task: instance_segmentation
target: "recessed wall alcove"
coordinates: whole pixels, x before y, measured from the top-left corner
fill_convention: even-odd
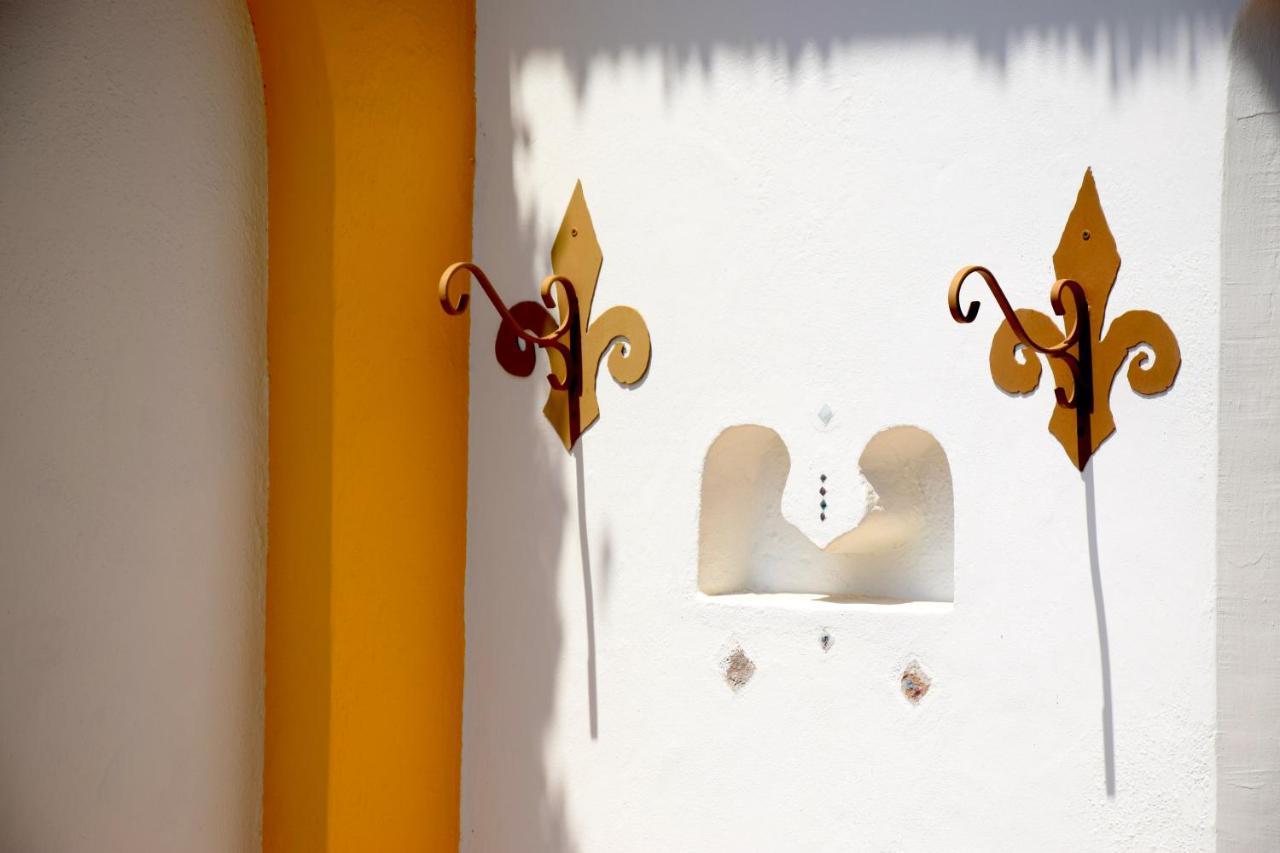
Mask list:
[[[715,596],[749,593],[800,593],[838,602],[863,600],[951,602],[954,589],[954,519],[951,474],[944,449],[928,432],[912,426],[895,426],[875,434],[862,452],[858,463],[867,489],[867,512],[859,523],[821,548],[782,515],[782,495],[792,464],[786,445],[774,430],[758,425],[739,425],[724,430],[708,449],[703,470],[699,532],[698,586],[702,593]]]

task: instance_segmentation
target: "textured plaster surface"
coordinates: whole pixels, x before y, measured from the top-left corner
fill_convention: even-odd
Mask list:
[[[1264,0],[1251,5],[1242,18],[1233,49],[1226,137],[1226,184],[1223,197],[1223,276],[1220,357],[1220,463],[1218,481],[1218,821],[1222,851],[1280,850],[1280,635],[1280,389],[1276,366],[1280,361],[1280,307],[1275,303],[1280,286],[1280,1]]]
[[[92,2],[87,0],[0,2],[0,445],[0,849],[8,851],[247,851],[259,848],[262,757],[263,589],[266,483],[266,172],[261,79],[247,10],[234,0]]]

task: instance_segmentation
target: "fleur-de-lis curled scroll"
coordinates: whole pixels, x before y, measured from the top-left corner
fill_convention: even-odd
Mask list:
[[[472,263],[456,263],[447,268],[439,281],[439,300],[447,313],[460,314],[467,308],[468,294],[465,282],[455,300],[450,288],[462,272],[477,281],[502,318],[495,342],[495,354],[500,365],[511,375],[523,377],[533,374],[538,348],[546,351],[551,369],[547,377],[550,390],[543,411],[570,452],[583,432],[597,420],[600,414],[596,393],[598,367],[607,352],[609,372],[620,385],[634,385],[647,373],[651,352],[650,337],[645,321],[635,309],[624,306],[611,307],[593,322],[590,315],[603,257],[581,185],[578,181],[551,251],[552,273],[541,285],[542,304],[525,300],[508,309],[481,269]],[[547,309],[557,309],[558,322]]]
[[[1051,293],[1053,308],[1069,330],[1065,337],[1053,319],[1036,310],[1011,308],[992,272],[976,265],[962,269],[953,280],[948,300],[952,315],[961,324],[975,320],[979,304],[971,303],[965,311],[960,308],[960,289],[972,274],[984,278],[1006,318],[991,342],[990,367],[997,386],[1012,394],[1029,394],[1038,386],[1042,371],[1040,360],[1030,353],[1019,359],[1023,347],[1047,356],[1055,379],[1057,401],[1048,426],[1078,469],[1083,470],[1089,459],[1116,428],[1109,399],[1116,375],[1132,351],[1142,348],[1130,362],[1127,375],[1134,392],[1147,396],[1163,393],[1173,385],[1182,360],[1175,336],[1160,315],[1144,310],[1129,311],[1115,319],[1104,337],[1107,304],[1121,264],[1113,234],[1107,225],[1091,170],[1087,171],[1053,259],[1057,280]],[[1072,299],[1063,303],[1062,291],[1071,292]]]

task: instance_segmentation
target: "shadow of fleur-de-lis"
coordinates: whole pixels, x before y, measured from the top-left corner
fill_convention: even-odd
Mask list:
[[[592,322],[591,311],[603,257],[580,181],[577,183],[551,251],[553,274],[543,283],[543,303],[556,308],[560,319],[556,320],[543,304],[531,300],[518,303],[510,308],[511,321],[503,319],[494,344],[497,361],[510,374],[523,377],[533,374],[538,348],[545,349],[551,366],[548,398],[543,410],[569,451],[583,432],[597,420],[600,413],[596,393],[598,367],[607,351],[609,372],[620,385],[637,384],[647,372],[652,348],[646,322],[635,309],[625,306],[611,307]],[[455,272],[452,266],[442,282],[442,300],[449,311],[448,280]],[[561,298],[553,305],[550,296],[554,285],[561,289]],[[501,302],[485,287],[497,308]],[[480,271],[467,264],[473,275]]]
[[[1075,367],[1091,362],[1091,388],[1085,397],[1087,421],[1080,421],[1081,412],[1069,402],[1077,398],[1072,358],[1048,357],[1056,384],[1061,390],[1048,427],[1078,469],[1083,470],[1090,457],[1116,429],[1109,398],[1116,376],[1129,354],[1142,346],[1151,352],[1139,351],[1131,361],[1126,375],[1133,390],[1146,397],[1164,392],[1173,385],[1182,361],[1175,335],[1159,315],[1145,310],[1128,311],[1115,319],[1104,337],[1107,304],[1122,261],[1104,215],[1092,171],[1088,170],[1054,256],[1054,270],[1059,283],[1079,283],[1071,292],[1084,294],[1089,327],[1078,332],[1089,337],[1084,358]],[[1025,349],[1024,343],[1006,318],[994,336],[990,352],[990,369],[997,386],[1012,394],[1029,394],[1037,388],[1043,371],[1039,359]],[[1062,303],[1063,327],[1045,314],[1029,308],[1014,312],[1030,339],[1042,341],[1069,341],[1079,313],[1075,298]],[[1064,350],[1071,356],[1081,357],[1081,340]]]

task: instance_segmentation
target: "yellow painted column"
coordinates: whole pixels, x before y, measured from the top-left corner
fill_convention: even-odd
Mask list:
[[[463,649],[468,324],[444,316],[435,299],[435,281],[446,263],[470,254],[474,129],[474,9],[468,0],[249,0],[263,66],[268,121],[269,227],[270,491],[267,622],[264,850],[384,851],[457,849]]]

